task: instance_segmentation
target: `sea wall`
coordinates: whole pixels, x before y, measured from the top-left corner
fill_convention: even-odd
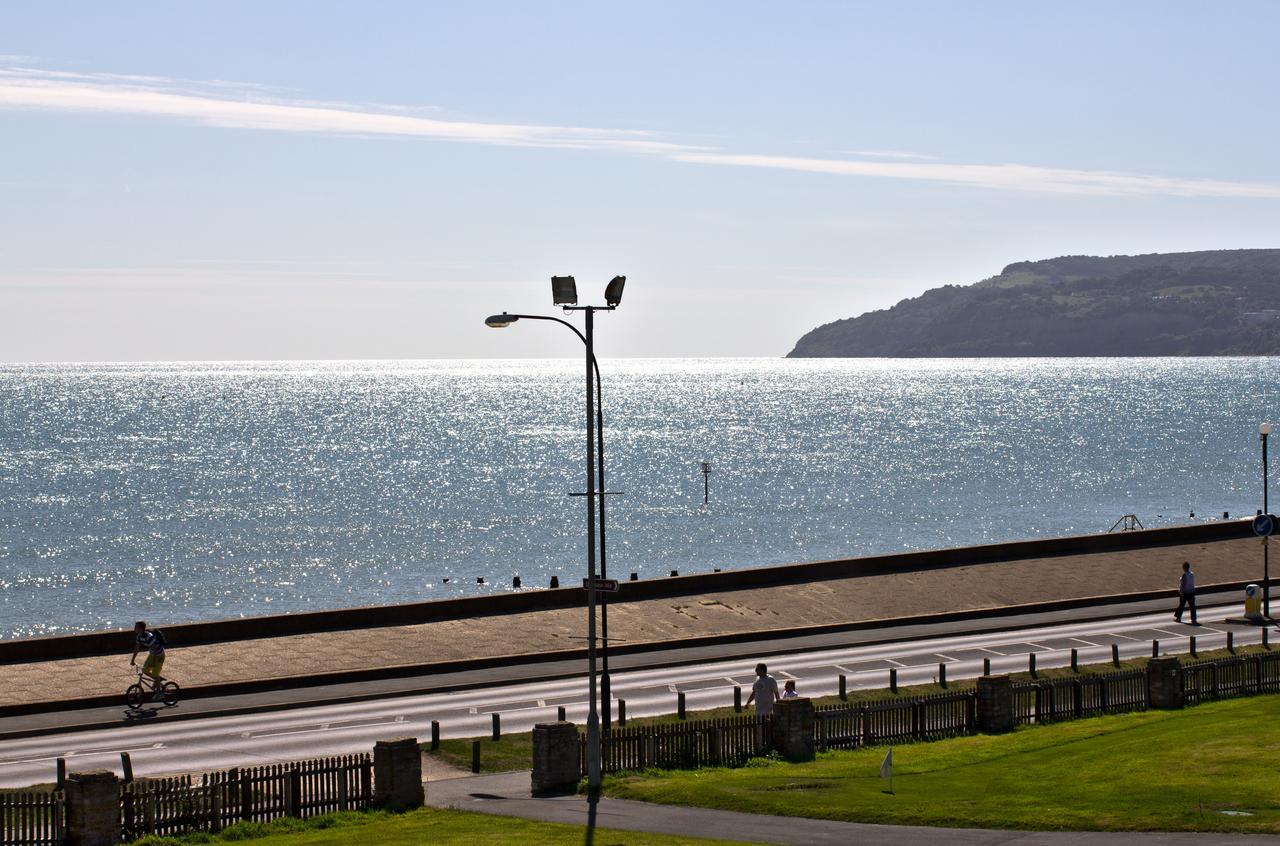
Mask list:
[[[917,572],[995,562],[1138,549],[1236,539],[1251,536],[1249,520],[1226,520],[1218,522],[1140,531],[1033,540],[882,555],[621,582],[619,591],[607,597],[610,604],[902,572]],[[331,610],[172,625],[158,621],[171,645],[187,646],[279,636],[431,622],[552,609],[584,606],[585,589],[576,586],[553,589],[528,588],[490,595],[394,605]],[[128,651],[132,642],[131,631],[120,630],[0,642],[0,662],[29,662],[103,655]]]

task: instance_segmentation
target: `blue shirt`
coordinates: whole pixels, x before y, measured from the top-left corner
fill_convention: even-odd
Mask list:
[[[158,637],[151,630],[145,630],[136,636],[136,643],[139,650],[147,650],[150,655],[163,656],[165,650]]]

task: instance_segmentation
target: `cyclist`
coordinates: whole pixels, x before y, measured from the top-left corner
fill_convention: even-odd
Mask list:
[[[162,679],[161,672],[165,658],[164,638],[159,632],[148,629],[145,621],[137,621],[134,628],[135,636],[135,649],[130,662],[131,666],[136,665],[136,657],[140,651],[145,650],[149,653],[143,666],[143,673],[151,677],[154,689],[159,692]]]

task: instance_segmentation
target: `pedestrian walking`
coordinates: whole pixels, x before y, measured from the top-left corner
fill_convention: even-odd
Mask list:
[[[1179,604],[1174,616],[1175,621],[1181,623],[1184,611],[1189,607],[1191,625],[1198,625],[1195,594],[1195,575],[1191,568],[1190,562],[1184,562],[1178,588],[1179,598]]]
[[[766,663],[757,663],[755,670],[757,678],[753,684],[751,693],[747,701],[748,706],[755,702],[757,725],[757,747],[764,747],[766,738],[765,726],[771,724],[774,704],[780,697],[778,686],[776,680],[768,674]]]

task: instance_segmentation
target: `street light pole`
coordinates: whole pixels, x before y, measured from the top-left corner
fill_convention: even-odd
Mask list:
[[[1268,488],[1268,460],[1267,447],[1271,426],[1270,422],[1263,422],[1259,427],[1262,457],[1263,493],[1263,513],[1269,515]],[[1269,572],[1269,537],[1263,536],[1264,568],[1263,591],[1263,613],[1264,619],[1270,620],[1270,606],[1269,595],[1270,591]]]
[[[588,789],[593,794],[599,791],[601,783],[600,725],[597,694],[596,589],[595,527],[596,507],[592,493],[602,496],[604,491],[595,491],[596,479],[595,456],[596,439],[592,435],[594,410],[593,349],[593,323],[594,309],[587,307],[585,312],[586,374],[586,426],[587,468],[586,481],[588,494],[585,498],[587,503],[588,630],[587,635],[589,674],[589,708],[587,722],[587,763]]]

